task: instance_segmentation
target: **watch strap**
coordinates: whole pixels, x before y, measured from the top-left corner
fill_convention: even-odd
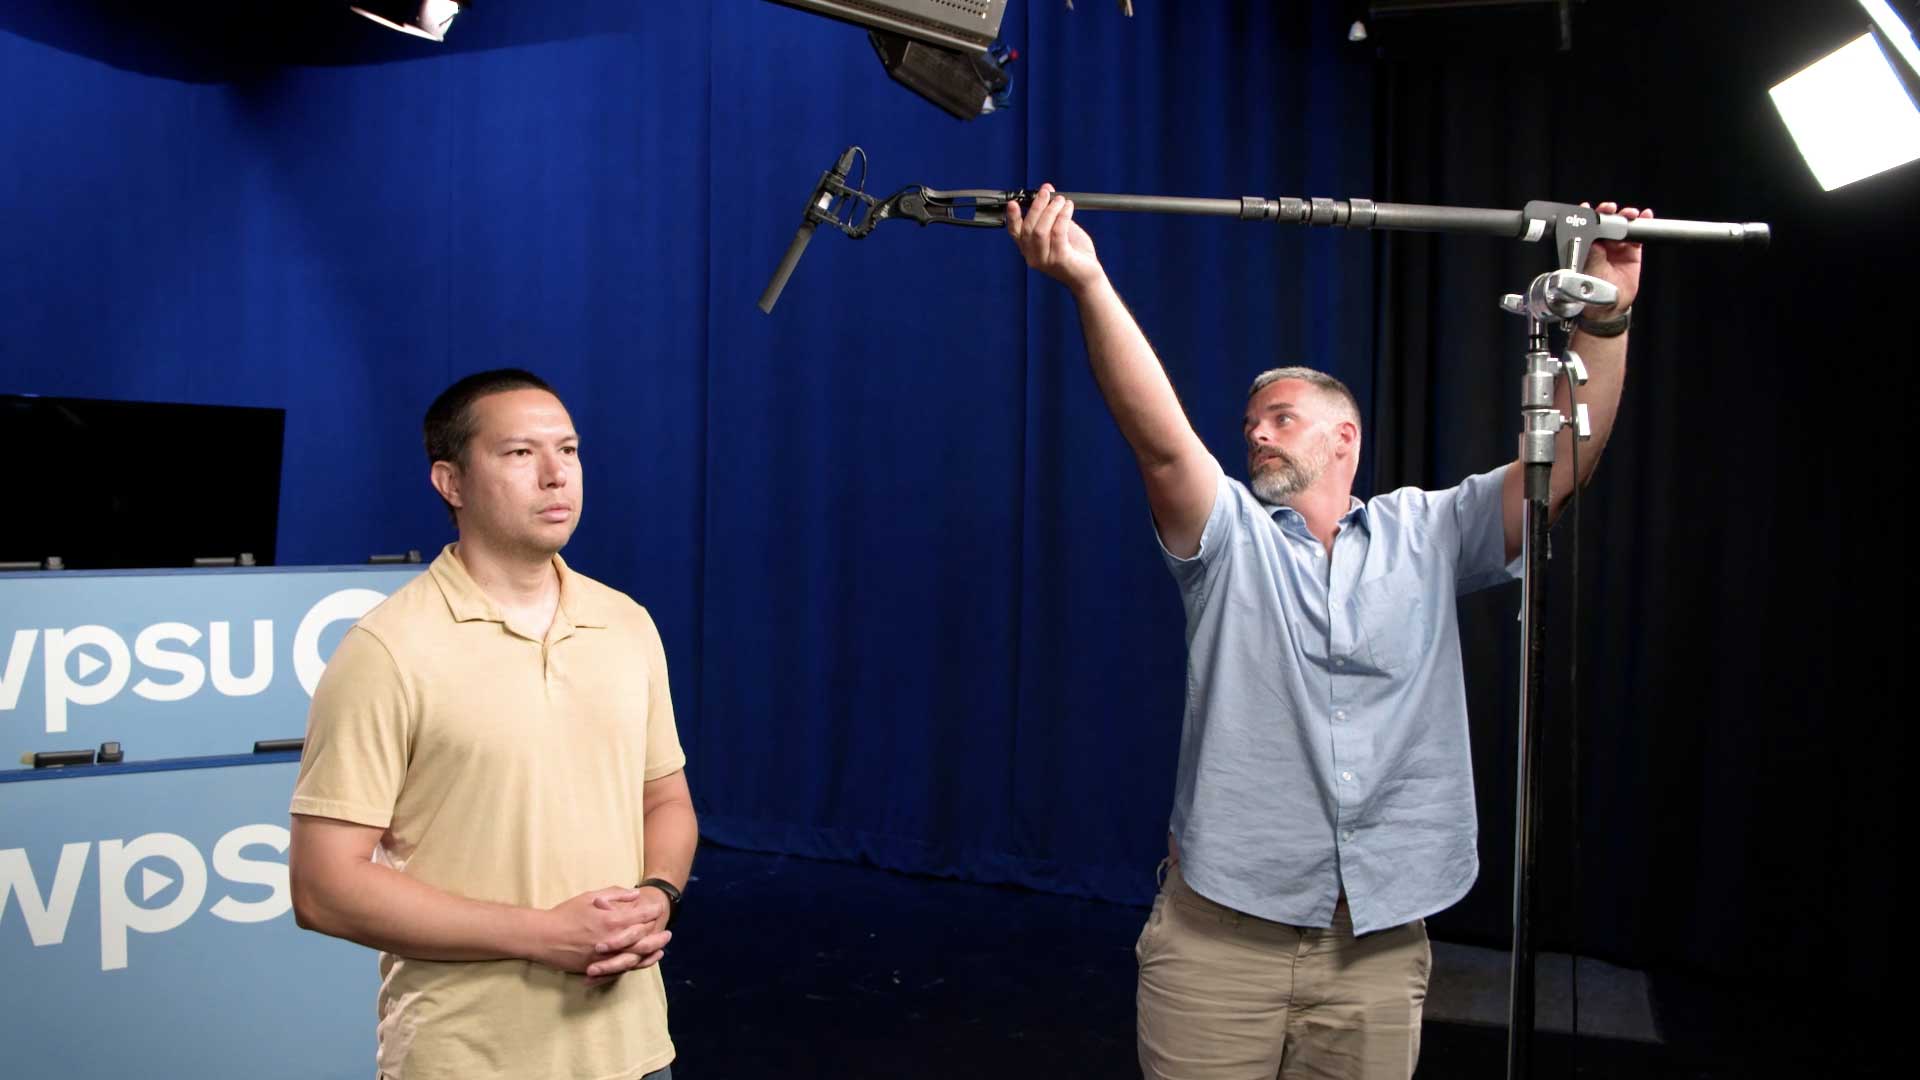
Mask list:
[[[662,928],[670,928],[675,920],[682,898],[682,890],[668,881],[658,878],[647,878],[638,884],[635,888],[655,887],[668,897],[669,905],[669,912],[667,920]]]
[[[1583,313],[1576,321],[1576,325],[1581,331],[1596,337],[1613,337],[1621,335],[1629,329],[1632,319],[1632,307],[1620,311],[1610,318],[1601,320],[1588,319]]]

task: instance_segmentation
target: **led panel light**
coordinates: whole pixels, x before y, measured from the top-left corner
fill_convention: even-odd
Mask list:
[[[1769,95],[1821,187],[1830,190],[1920,158],[1920,111],[1872,34],[1866,34],[1774,87]]]
[[[389,28],[441,43],[466,0],[361,0],[349,5],[353,11]]]

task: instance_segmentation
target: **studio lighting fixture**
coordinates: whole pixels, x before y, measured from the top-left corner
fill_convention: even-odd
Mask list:
[[[471,0],[359,0],[349,5],[353,11],[389,28],[437,42],[442,42],[454,19]]]
[[[983,54],[998,37],[1008,0],[771,0],[776,3],[880,31],[903,35],[943,48],[973,54]]]
[[[1822,189],[1829,191],[1920,158],[1920,104],[1916,104],[1916,87],[1920,87],[1920,55],[1911,32],[1885,0],[1860,0],[1873,22],[1872,30],[1773,87],[1769,96]],[[1896,64],[1888,49],[1902,59]]]
[[[1017,54],[996,43],[1008,0],[771,0],[776,3],[868,28],[870,43],[886,72],[897,82],[961,120],[969,120],[1006,105],[1011,81],[1004,68]]]
[[[959,119],[968,121],[1004,105],[1011,80],[1004,67],[1018,54],[1000,46],[978,54],[934,46],[899,34],[871,29],[868,36],[885,70],[894,80]]]

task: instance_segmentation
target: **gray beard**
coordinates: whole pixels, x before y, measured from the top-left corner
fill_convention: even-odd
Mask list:
[[[1263,502],[1276,505],[1287,505],[1296,496],[1310,487],[1319,477],[1321,468],[1310,468],[1289,456],[1282,455],[1259,471],[1250,467],[1250,489]]]

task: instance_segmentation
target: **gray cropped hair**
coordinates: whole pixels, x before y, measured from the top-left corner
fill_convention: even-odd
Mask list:
[[[1349,388],[1337,378],[1322,371],[1302,366],[1288,366],[1266,370],[1255,377],[1248,391],[1249,401],[1263,389],[1274,382],[1287,379],[1303,381],[1313,386],[1339,403],[1356,425],[1360,425],[1362,420],[1357,400]]]

